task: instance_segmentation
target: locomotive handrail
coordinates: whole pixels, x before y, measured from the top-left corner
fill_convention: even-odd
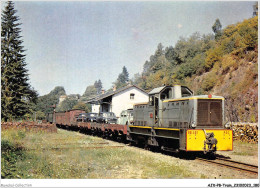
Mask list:
[[[193,107],[192,110],[189,123],[189,128],[191,125],[191,121],[194,109]]]

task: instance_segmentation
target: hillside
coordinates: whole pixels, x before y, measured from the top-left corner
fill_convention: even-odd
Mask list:
[[[205,73],[200,76],[194,76],[186,80],[190,88],[198,93],[211,93],[211,94],[224,96],[226,100],[226,115],[228,120],[238,122],[236,121],[251,122],[257,122],[258,112],[258,72],[257,74],[258,68],[257,59],[256,57],[253,61],[249,61],[244,59],[239,59],[236,63],[240,65],[237,68],[231,67],[231,69],[225,72],[222,67],[217,69],[216,74],[214,68],[212,71]],[[210,80],[213,80],[214,84],[212,88],[208,91],[201,92],[206,87],[210,85]],[[251,52],[254,53],[257,55],[257,52]]]
[[[160,43],[154,54],[150,56],[150,60],[145,62],[143,71],[141,75],[136,75],[132,82],[148,91],[155,87],[160,86],[164,84],[169,85],[179,84],[186,85],[192,89],[195,94],[212,94],[224,96],[226,99],[226,121],[234,121],[257,122],[258,118],[258,45],[258,18],[257,16],[236,24],[230,25],[224,29],[219,30],[215,35],[205,35],[201,36],[198,32],[187,38],[180,38],[174,47],[170,46],[165,48]]]
[[[215,48],[213,48],[212,52],[218,51],[220,55],[219,60],[214,63],[213,67],[210,71],[199,76],[194,76],[189,80],[187,78],[187,83],[196,91],[203,90],[213,94],[225,96],[226,100],[226,115],[230,121],[257,122],[258,118],[258,51],[258,47],[257,43],[258,39],[257,32],[258,23],[256,17],[237,24],[229,26],[224,30],[221,38],[217,43]]]

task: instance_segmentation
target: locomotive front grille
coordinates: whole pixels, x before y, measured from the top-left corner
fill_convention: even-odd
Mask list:
[[[198,100],[198,108],[197,113],[198,111],[197,122],[198,126],[221,126],[222,124],[222,101],[220,100],[207,100],[201,99],[203,100]]]

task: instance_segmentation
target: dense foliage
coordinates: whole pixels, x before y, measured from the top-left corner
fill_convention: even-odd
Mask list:
[[[19,119],[24,118],[24,115],[31,112],[33,108],[33,103],[35,103],[37,99],[37,92],[29,85],[28,70],[26,69],[26,65],[25,59],[23,41],[20,36],[21,30],[19,27],[22,23],[18,23],[20,17],[16,16],[16,11],[14,8],[14,3],[8,0],[7,5],[3,11],[1,19],[1,116],[4,121],[15,119]]]
[[[77,104],[77,100],[74,98],[70,98],[68,97],[58,105],[56,109],[57,112],[62,111],[66,111],[70,110]]]
[[[215,41],[213,35],[205,35],[201,36],[199,33],[195,33],[186,39],[181,37],[176,44],[175,47],[170,46],[165,48],[163,46],[161,43],[158,45],[156,50],[154,54],[150,56],[150,60],[145,62],[143,69],[143,73],[140,75],[135,75],[133,82],[141,87],[146,90],[149,90],[155,87],[158,87],[164,84],[169,85],[184,83],[185,77],[190,77],[195,74],[199,75],[206,71],[205,59],[207,55],[207,51],[215,46]]]
[[[132,80],[133,83],[148,91],[156,87],[167,85],[181,84],[189,86],[197,94],[204,94],[211,93],[225,96],[227,100],[227,111],[231,113],[230,120],[235,121],[257,121],[257,108],[255,107],[258,102],[256,95],[258,83],[257,63],[258,51],[258,16],[227,27],[223,30],[219,19],[213,24],[212,28],[215,35],[210,34],[201,36],[199,33],[193,33],[190,37],[186,38],[181,37],[174,46],[164,47],[160,42],[155,52],[145,63],[141,74],[136,74]],[[242,102],[249,91],[251,95],[249,100],[245,99],[246,102]],[[246,110],[240,105],[250,107],[251,110]],[[231,79],[226,82],[225,79]],[[236,109],[230,109],[236,107]]]
[[[97,96],[98,95],[103,94],[101,93],[102,89],[102,86],[103,88],[102,83],[100,79],[97,81],[95,81],[93,85],[91,85],[87,86],[87,87],[81,98],[81,101],[86,101]]]
[[[42,96],[39,97],[38,100],[36,107],[36,110],[39,112],[43,112],[44,114],[51,113],[53,112],[53,108],[58,105],[59,101],[59,97],[62,95],[66,95],[64,88],[65,87],[59,86],[58,86],[54,88],[49,94]]]

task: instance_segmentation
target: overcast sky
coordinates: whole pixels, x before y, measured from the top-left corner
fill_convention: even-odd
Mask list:
[[[24,45],[26,49],[26,61],[28,65],[31,85],[37,90],[40,95],[48,94],[55,86],[64,86],[67,94],[83,94],[87,86],[93,84],[95,80],[101,79],[104,88],[108,90],[121,72],[123,65],[127,67],[131,78],[136,73],[141,73],[144,64],[155,51],[158,43],[162,43],[164,47],[171,45],[174,46],[180,36],[187,37],[196,32],[203,34],[212,33],[212,26],[217,18],[219,18],[223,27],[239,22],[252,17],[254,1],[242,2],[189,2],[185,1],[171,2],[121,2],[117,1],[111,2],[95,2],[79,1],[73,2],[31,1],[15,2],[15,8],[22,24],[22,34],[24,41]],[[3,2],[2,7],[6,6]]]

